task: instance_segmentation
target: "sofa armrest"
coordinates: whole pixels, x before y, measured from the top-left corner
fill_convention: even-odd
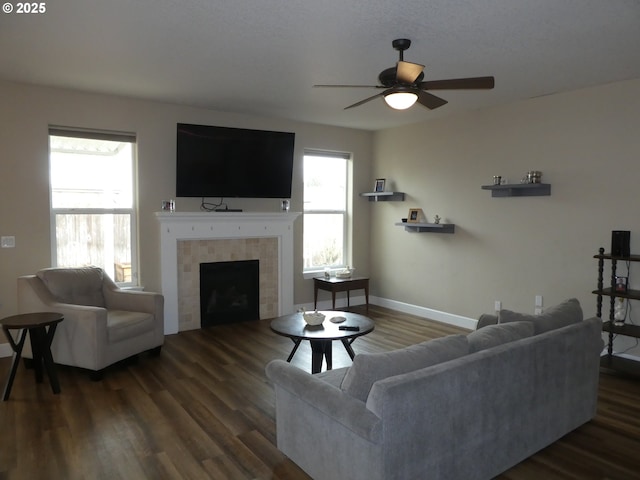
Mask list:
[[[273,360],[266,367],[266,375],[278,388],[282,388],[298,398],[302,402],[309,404],[320,411],[330,419],[341,424],[359,436],[373,443],[381,443],[382,424],[381,419],[367,409],[365,403],[347,394],[340,389],[282,360]]]

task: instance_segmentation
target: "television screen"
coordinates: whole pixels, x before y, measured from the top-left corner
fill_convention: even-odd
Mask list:
[[[177,123],[176,197],[220,197],[263,198],[291,198],[295,133],[243,129],[215,126],[208,126]]]

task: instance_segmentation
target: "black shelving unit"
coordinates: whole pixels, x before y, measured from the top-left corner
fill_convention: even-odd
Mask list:
[[[601,365],[603,369],[632,375],[640,377],[640,362],[639,362],[613,354],[613,345],[615,337],[619,335],[640,338],[640,326],[630,324],[614,325],[615,298],[624,298],[630,300],[640,300],[640,290],[627,289],[626,291],[617,291],[616,286],[617,261],[632,262],[640,262],[640,255],[631,255],[627,257],[616,256],[604,253],[604,248],[599,248],[599,254],[593,256],[598,260],[598,278],[597,289],[592,292],[597,295],[597,316],[602,318],[603,297],[610,299],[609,306],[609,320],[603,322],[603,331],[608,332],[607,353],[601,360]],[[604,270],[605,261],[610,262],[610,283],[605,287]]]

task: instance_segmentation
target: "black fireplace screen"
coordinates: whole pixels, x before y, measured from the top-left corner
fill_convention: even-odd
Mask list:
[[[201,326],[205,327],[215,325],[259,319],[259,260],[244,260],[242,261],[232,261],[205,263],[200,263],[200,298]]]

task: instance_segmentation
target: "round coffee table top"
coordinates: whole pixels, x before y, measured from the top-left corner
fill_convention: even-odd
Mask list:
[[[44,326],[60,322],[65,318],[62,314],[54,312],[35,312],[33,313],[27,313],[19,314],[0,319],[0,324],[5,328],[13,329],[24,328],[33,328],[41,326]]]
[[[374,330],[374,322],[366,316],[349,312],[335,311],[321,311],[326,316],[322,324],[315,326],[308,325],[304,319],[302,313],[296,313],[276,318],[271,323],[271,329],[277,334],[293,338],[299,338],[309,340],[335,340],[347,338],[353,338],[367,334]],[[359,331],[339,330],[339,326],[348,326],[359,327]],[[340,323],[334,323],[330,320],[335,317],[343,317],[346,319]]]

